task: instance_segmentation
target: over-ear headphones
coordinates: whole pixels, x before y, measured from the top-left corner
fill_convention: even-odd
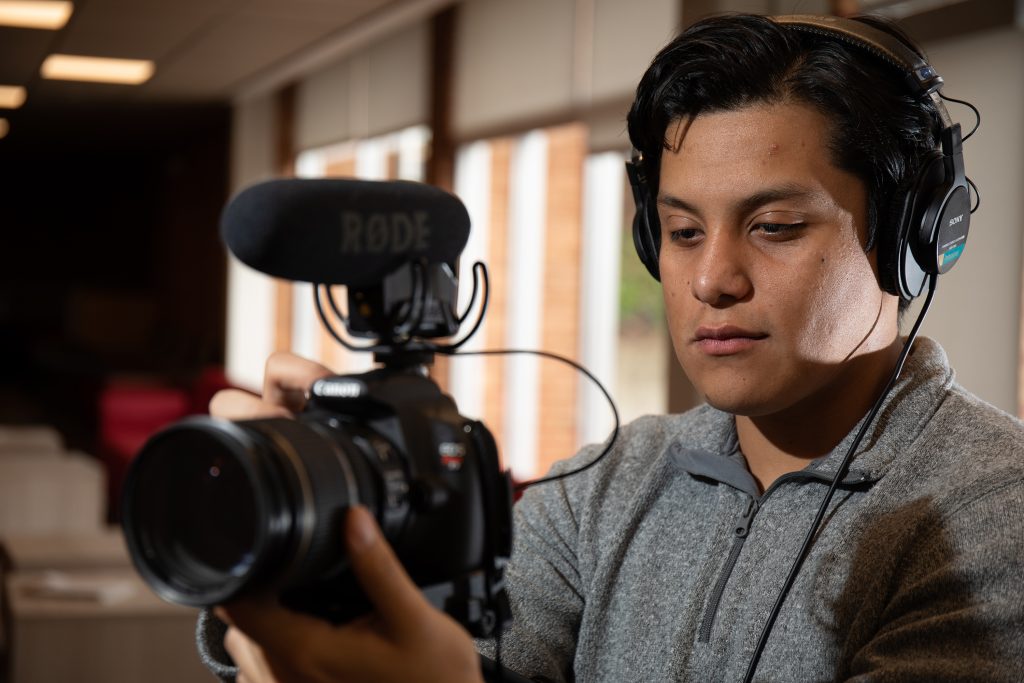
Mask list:
[[[938,147],[927,158],[895,199],[891,216],[879,215],[879,221],[893,220],[894,226],[880,225],[878,231],[879,268],[882,288],[908,301],[922,293],[929,274],[945,273],[958,261],[965,247],[970,221],[970,195],[964,167],[960,124],[953,124],[938,92],[943,83],[942,78],[921,56],[893,35],[858,20],[807,15],[791,15],[771,18],[777,23],[799,31],[834,38],[865,51],[901,70],[912,93],[922,99],[931,98],[942,122]],[[633,241],[640,259],[654,278],[659,279],[660,226],[655,198],[651,194],[645,161],[638,153],[626,165],[636,205],[633,227]]]

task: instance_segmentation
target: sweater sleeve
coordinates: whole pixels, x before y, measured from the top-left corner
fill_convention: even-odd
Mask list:
[[[916,547],[907,549],[905,568],[872,638],[853,653],[848,680],[855,683],[899,681],[943,682],[1024,681],[1024,487],[1022,482],[1013,480],[941,517],[917,537]]]
[[[513,617],[512,625],[501,637],[500,657],[504,666],[535,681],[571,681],[577,634],[585,600],[577,547],[579,531],[577,518],[566,486],[570,480],[543,483],[528,490],[515,507],[513,552],[507,572],[508,588]],[[493,658],[496,654],[494,640],[477,642],[481,653]]]

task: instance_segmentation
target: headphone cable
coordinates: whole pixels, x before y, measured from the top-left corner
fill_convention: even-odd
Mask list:
[[[847,451],[832,480],[829,488],[817,511],[815,518],[805,537],[799,552],[792,565],[788,575],[763,628],[743,679],[744,683],[751,683],[768,638],[781,611],[782,606],[808,554],[813,541],[835,492],[846,473],[855,452],[880,409],[894,387],[932,301],[938,278],[934,273],[929,276],[929,287],[927,295],[917,319],[906,341],[888,382],[864,420],[853,442]]]

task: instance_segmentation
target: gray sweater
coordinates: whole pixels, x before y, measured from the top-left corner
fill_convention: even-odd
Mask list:
[[[681,415],[643,418],[625,427],[613,451],[601,463],[579,475],[531,488],[516,506],[514,551],[508,577],[515,621],[502,640],[501,659],[507,667],[540,681],[741,681],[761,629],[839,461],[852,441],[853,432],[831,453],[760,494],[737,447],[733,417],[706,406]],[[1024,425],[956,386],[942,349],[922,338],[909,358],[903,376],[866,438],[834,500],[767,644],[755,681],[807,683],[813,681],[1024,681]],[[204,617],[199,625],[200,648],[210,669],[228,679],[235,673],[221,647],[222,624]],[[597,456],[596,445],[554,468],[558,471],[573,469]],[[493,642],[480,642],[481,651],[493,656]]]
[[[679,416],[641,418],[625,428],[609,457],[584,473],[530,489],[516,507],[514,552],[508,576],[515,623],[500,643],[503,664],[538,681],[741,681],[763,625],[836,468],[853,439],[853,432],[829,454],[800,472],[785,475],[761,495],[738,450],[733,417],[706,406]],[[909,358],[903,376],[862,443],[779,616],[754,679],[758,681],[1024,681],[1024,429],[1021,422],[974,397],[956,384],[941,347],[922,338]],[[591,447],[554,469],[571,470],[595,457],[598,447]],[[493,656],[491,642],[479,646]]]

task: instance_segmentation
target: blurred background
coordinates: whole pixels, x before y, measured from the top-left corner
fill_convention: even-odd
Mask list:
[[[983,193],[965,259],[944,278],[923,333],[943,343],[964,386],[1007,412],[1022,414],[1021,306],[1024,203],[1024,1],[1014,0],[86,0],[0,2],[0,483],[0,529],[16,579],[57,565],[104,571],[124,560],[114,526],[121,480],[132,456],[153,431],[188,414],[203,413],[213,392],[230,385],[258,391],[267,355],[289,349],[347,373],[369,368],[369,358],[343,350],[322,330],[313,309],[311,288],[259,275],[228,256],[218,238],[219,211],[232,193],[256,181],[282,176],[420,179],[454,191],[466,202],[474,225],[461,272],[480,259],[491,269],[492,297],[484,326],[468,348],[540,348],[572,357],[590,368],[611,390],[625,420],[647,413],[686,410],[699,400],[671,357],[658,287],[636,259],[629,232],[633,206],[622,165],[630,153],[624,121],[634,87],[653,55],[685,24],[720,11],[844,14],[866,11],[893,16],[923,45],[946,82],[945,94],[973,102],[983,112],[982,128],[965,146],[966,168]],[[0,630],[0,672],[14,680],[139,680],[131,668],[161,662],[168,681],[203,675],[174,669],[190,652],[191,615],[119,594],[106,583],[73,587],[89,599],[55,604],[37,577],[26,592],[11,591]],[[485,420],[495,434],[505,461],[519,479],[535,476],[585,443],[604,439],[613,423],[601,394],[576,372],[544,359],[512,357],[438,359],[431,373],[468,415]],[[113,663],[100,655],[107,642],[134,642],[143,654]],[[86,644],[58,659],[31,648],[56,637]],[[969,130],[974,115],[953,104],[950,113]],[[94,642],[80,640],[88,618],[96,625]],[[24,634],[11,648],[12,627]]]

